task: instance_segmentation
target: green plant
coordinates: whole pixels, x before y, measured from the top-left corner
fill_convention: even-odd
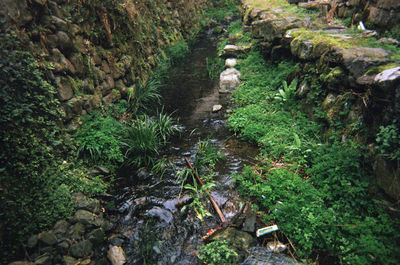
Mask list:
[[[283,86],[283,90],[282,88],[279,89],[277,94],[275,95],[275,99],[283,103],[287,102],[288,101],[293,101],[294,99],[295,94],[298,82],[297,79],[294,79],[290,84],[288,87],[286,80],[282,82]]]
[[[140,80],[136,85],[132,86],[127,89],[128,95],[129,111],[136,115],[140,109],[148,111],[151,106],[154,106],[154,103],[159,103],[161,98],[159,91],[161,84],[158,79],[149,79],[144,85]]]
[[[121,131],[124,129],[125,125],[110,117],[103,117],[99,111],[95,111],[84,117],[82,126],[73,136],[73,138],[76,142],[78,146],[78,153],[83,157],[90,159],[90,163],[96,163],[105,164],[109,166],[115,164],[123,162],[124,158],[121,148]]]
[[[218,78],[220,73],[224,70],[224,61],[220,58],[215,58],[210,57],[206,58],[206,67],[208,75],[210,79],[214,80]]]
[[[397,122],[396,121],[392,124],[387,126],[380,126],[380,129],[376,137],[377,147],[376,147],[379,153],[392,160],[396,160],[399,161],[400,159],[400,130]]]
[[[214,169],[218,161],[225,159],[225,156],[219,152],[217,144],[212,143],[209,139],[205,141],[198,141],[198,149],[196,153],[196,157],[195,159],[194,166],[205,182],[213,179],[214,175]]]
[[[229,242],[225,241],[214,241],[206,245],[200,247],[198,256],[201,260],[207,264],[212,265],[227,264],[225,265],[232,264],[236,264],[238,260],[238,254],[234,250],[229,247]]]
[[[212,182],[208,182],[203,185],[199,188],[196,180],[192,174],[193,178],[193,185],[187,184],[186,184],[182,187],[189,192],[193,200],[190,204],[186,204],[186,205],[182,207],[181,212],[185,211],[188,207],[190,207],[195,211],[198,218],[202,221],[203,221],[204,216],[211,216],[211,215],[204,205],[204,197],[215,184]]]
[[[180,131],[173,123],[173,119],[171,115],[161,113],[154,119],[153,119],[146,115],[139,116],[138,119],[134,120],[131,125],[124,130],[122,140],[126,161],[125,161],[128,165],[132,165],[137,167],[154,165],[155,161],[154,157],[159,153],[160,149],[164,147],[168,143],[170,136]]]
[[[1,237],[0,244],[1,252],[0,263],[7,263],[21,251],[23,244],[29,235],[49,226],[56,220],[63,217],[73,210],[68,187],[60,184],[59,180],[63,178],[63,174],[58,170],[58,166],[62,161],[63,144],[67,145],[68,141],[60,136],[61,132],[56,125],[62,116],[61,108],[56,96],[56,90],[45,78],[44,72],[47,69],[40,69],[39,64],[29,52],[24,51],[24,46],[13,32],[3,31],[0,37],[0,124],[1,128],[0,147],[0,217]]]

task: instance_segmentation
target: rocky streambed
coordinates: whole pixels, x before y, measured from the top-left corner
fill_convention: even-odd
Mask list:
[[[118,213],[116,217],[118,222],[114,237],[119,238],[122,246],[126,253],[126,264],[200,264],[197,254],[200,246],[214,240],[228,240],[238,253],[243,264],[291,264],[294,262],[283,254],[276,254],[266,247],[261,247],[261,241],[256,239],[257,217],[239,196],[232,181],[232,176],[240,171],[244,164],[251,162],[258,152],[255,147],[237,140],[226,128],[226,115],[231,105],[230,98],[230,91],[239,85],[240,72],[233,68],[235,64],[234,53],[229,52],[226,62],[227,69],[222,73],[219,83],[209,79],[206,69],[208,59],[216,57],[216,40],[210,30],[199,42],[182,65],[172,71],[171,82],[164,90],[165,106],[168,111],[175,111],[183,127],[182,136],[174,141],[165,156],[174,166],[174,170],[168,171],[162,178],[145,171],[130,175],[133,184],[123,188],[118,196]],[[211,214],[201,221],[193,208],[184,206],[192,202],[193,197],[182,189],[182,180],[177,177],[177,172],[186,168],[185,156],[193,164],[199,145],[199,141],[206,140],[217,146],[226,158],[216,166],[214,179],[217,185],[212,189],[211,194],[227,220],[223,225],[208,199],[206,207]],[[202,238],[214,229],[219,229],[214,235],[206,239]]]

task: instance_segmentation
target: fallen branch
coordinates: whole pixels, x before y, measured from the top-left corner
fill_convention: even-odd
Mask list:
[[[219,207],[208,190],[206,192],[209,197],[210,200],[214,208],[219,216],[220,219],[222,223],[225,223],[226,221],[226,219],[223,214]],[[198,175],[196,171],[186,156],[185,159],[185,160],[188,165],[193,172],[197,180],[200,184],[202,187],[204,184]]]

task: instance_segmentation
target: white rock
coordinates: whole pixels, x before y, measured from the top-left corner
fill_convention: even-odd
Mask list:
[[[230,59],[226,59],[225,62],[225,66],[231,68],[235,67],[237,63],[237,59],[233,58],[228,58]]]
[[[222,105],[214,105],[212,109],[212,112],[217,112],[221,110],[222,109]]]
[[[383,71],[377,75],[376,74],[375,81],[378,82],[392,81],[400,77],[400,67],[397,67]]]
[[[239,71],[234,68],[228,68],[227,70],[223,71],[220,75],[220,80],[219,84],[220,88],[220,93],[223,93],[236,88],[240,85],[240,80],[239,78],[241,74]]]
[[[126,263],[126,256],[124,250],[121,248],[123,247],[115,246],[110,246],[110,247],[107,254],[108,259],[111,261],[112,265],[122,265]]]

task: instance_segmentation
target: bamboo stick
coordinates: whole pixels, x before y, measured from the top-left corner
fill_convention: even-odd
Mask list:
[[[225,223],[226,221],[226,219],[223,214],[219,207],[208,190],[206,192],[214,208],[219,216],[220,219],[222,223]],[[193,171],[196,178],[202,187],[204,184],[198,175],[196,171],[192,165],[187,157],[185,157],[185,160],[188,165],[192,171]]]

